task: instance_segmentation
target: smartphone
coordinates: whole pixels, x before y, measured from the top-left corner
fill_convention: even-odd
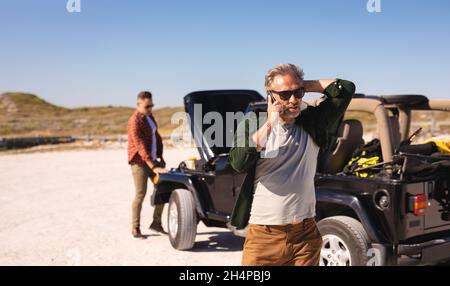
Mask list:
[[[274,103],[278,102],[272,94],[267,95],[271,97],[272,104],[276,104]],[[284,108],[282,112],[280,112],[280,115],[283,115],[286,111]],[[267,100],[268,102],[268,99]]]
[[[272,94],[269,95],[271,98],[272,105],[273,104],[277,101],[276,100]]]

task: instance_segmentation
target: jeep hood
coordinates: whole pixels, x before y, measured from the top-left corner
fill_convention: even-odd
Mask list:
[[[195,143],[201,157],[207,161],[215,156],[229,152],[232,141],[238,122],[237,120],[227,126],[227,121],[230,122],[226,117],[239,112],[244,113],[250,103],[265,100],[257,91],[251,90],[214,90],[212,91],[202,91],[190,93],[184,97],[184,102],[185,110],[189,117],[191,132]]]

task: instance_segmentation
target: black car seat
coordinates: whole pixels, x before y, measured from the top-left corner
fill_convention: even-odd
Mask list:
[[[351,158],[352,154],[356,148],[364,144],[363,133],[363,128],[362,123],[358,120],[353,119],[349,119],[342,122],[339,128],[336,148],[332,151],[325,151],[320,153],[319,158],[318,171],[322,173],[331,174],[335,174],[342,171],[344,167],[349,161]]]

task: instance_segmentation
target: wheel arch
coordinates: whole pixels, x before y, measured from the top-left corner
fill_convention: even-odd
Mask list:
[[[198,185],[199,183],[197,179],[193,177],[185,175],[161,174],[157,184],[154,187],[154,191],[151,196],[151,205],[159,204],[168,203],[171,195],[174,190],[179,189],[185,189],[192,193],[195,202],[196,208],[197,213],[200,218],[206,218],[206,211],[205,204],[197,190]]]
[[[361,223],[370,239],[373,242],[380,242],[384,240],[383,235],[377,227],[376,229],[376,224],[362,205],[361,201],[358,197],[345,192],[333,190],[321,190],[316,192],[317,208],[317,216],[318,220],[334,216],[346,216],[354,218]]]

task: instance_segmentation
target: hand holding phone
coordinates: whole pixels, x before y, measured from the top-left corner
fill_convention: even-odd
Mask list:
[[[275,98],[270,92],[268,95],[267,102],[268,100],[268,114],[270,114],[272,112],[277,112],[280,114],[278,115],[283,115],[286,111],[286,109],[284,105],[283,105],[278,101]]]

